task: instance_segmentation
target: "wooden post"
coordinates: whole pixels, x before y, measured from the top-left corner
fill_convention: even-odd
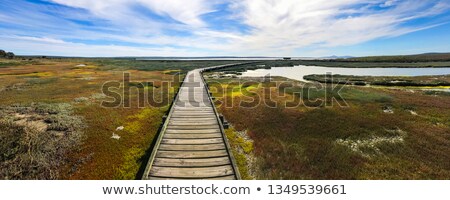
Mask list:
[[[219,117],[220,120],[223,125],[224,122],[224,116],[220,114]]]
[[[223,123],[223,128],[225,129],[229,129],[229,125],[228,121],[225,120]]]

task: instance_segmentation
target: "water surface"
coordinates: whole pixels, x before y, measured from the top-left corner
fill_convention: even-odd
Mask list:
[[[306,75],[317,74],[324,74],[328,73],[344,75],[365,76],[416,76],[439,75],[445,75],[450,74],[450,68],[348,68],[330,67],[308,66],[296,66],[292,67],[274,67],[270,69],[263,69],[249,70],[243,73],[240,77],[260,77],[268,75],[273,76],[280,76],[295,80],[304,81],[303,77]]]

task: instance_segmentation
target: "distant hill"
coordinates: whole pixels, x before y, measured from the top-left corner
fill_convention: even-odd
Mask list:
[[[367,62],[420,62],[441,61],[450,61],[450,53],[427,53],[425,54],[409,55],[387,56],[377,56],[363,57],[359,57],[343,59],[339,59],[339,60],[346,61]]]
[[[322,57],[320,58],[325,59],[344,59],[353,58],[355,57],[349,56],[340,56],[332,55],[334,56]]]

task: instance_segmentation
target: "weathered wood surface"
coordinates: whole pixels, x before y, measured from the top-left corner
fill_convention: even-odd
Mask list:
[[[216,179],[229,180],[240,179],[233,162],[231,153],[228,147],[216,113],[201,75],[201,69],[189,71],[175,101],[162,132],[153,152],[143,178],[153,180],[184,179]]]
[[[173,178],[171,177],[178,178],[213,178],[217,178],[232,175],[234,175],[234,171],[231,165],[222,165],[224,166],[210,167],[184,167],[186,168],[180,167],[165,167],[153,166],[150,173],[150,177],[154,177],[153,175],[159,175],[155,177]]]

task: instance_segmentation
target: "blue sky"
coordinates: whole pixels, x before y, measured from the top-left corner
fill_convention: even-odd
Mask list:
[[[412,54],[430,52],[450,52],[450,0],[314,0],[149,0],[3,0],[0,4],[0,48],[23,55],[98,56],[296,56],[294,57],[341,55],[361,56],[372,55]]]

